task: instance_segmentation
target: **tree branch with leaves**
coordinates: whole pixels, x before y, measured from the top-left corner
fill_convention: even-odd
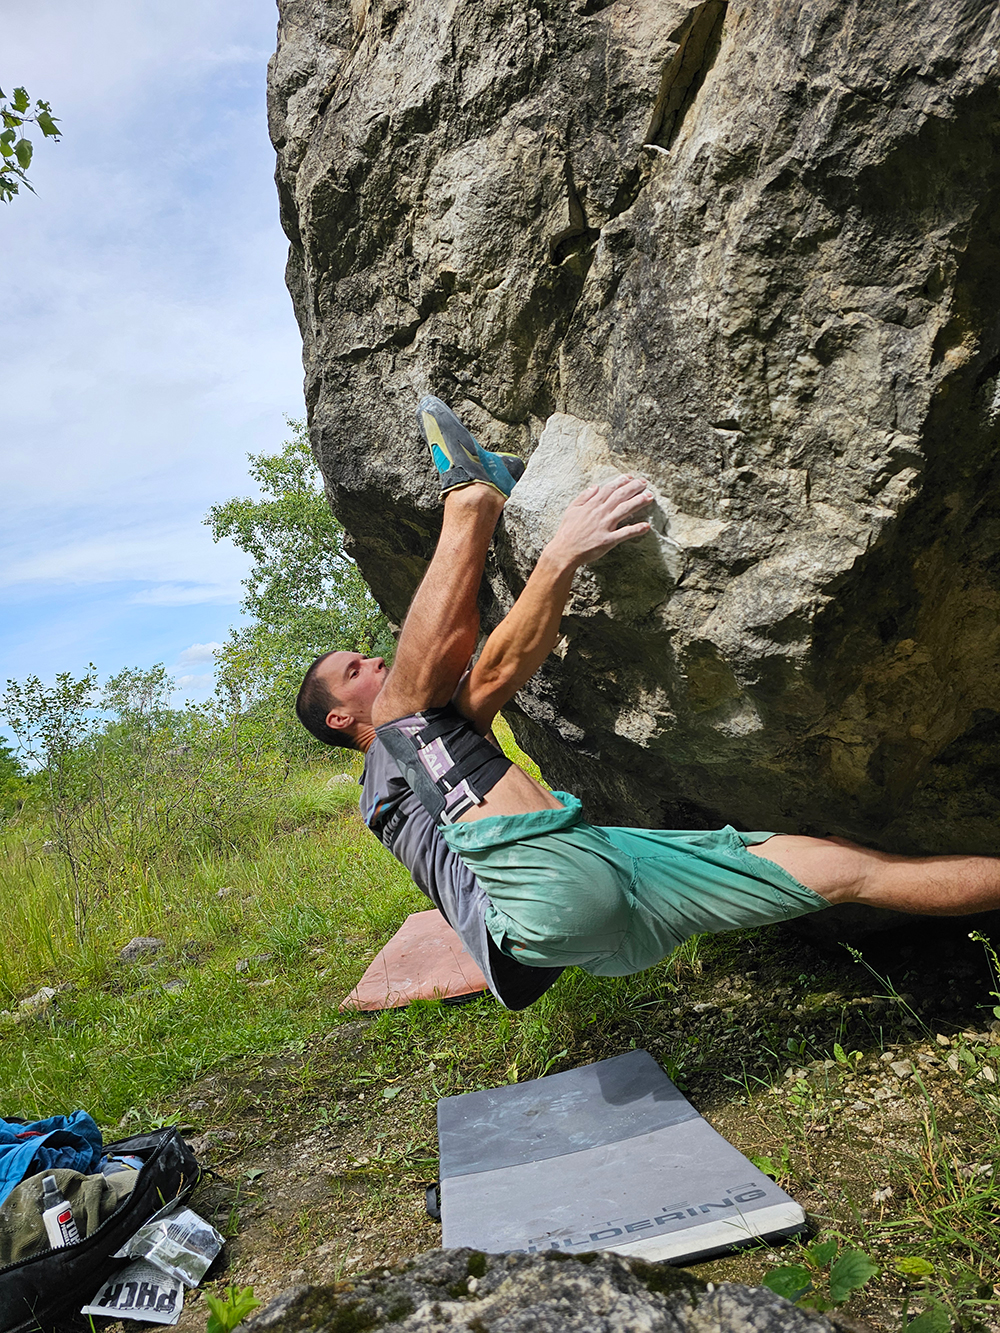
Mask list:
[[[0,118],[4,127],[0,131],[0,201],[10,202],[19,192],[22,185],[34,192],[26,174],[33,156],[33,144],[24,131],[26,126],[35,125],[45,138],[60,139],[61,133],[57,121],[52,117],[50,104],[38,98],[33,105],[25,87],[16,87],[10,98],[0,88]]]
[[[261,491],[258,498],[235,498],[212,507],[205,520],[216,542],[226,538],[253,559],[241,608],[249,621],[232,629],[216,658],[219,691],[235,715],[256,709],[269,717],[268,725],[284,731],[284,744],[294,749],[313,745],[294,718],[292,703],[305,670],[313,658],[331,649],[350,649],[373,655],[391,656],[395,645],[388,623],[345,547],[345,531],[330,511],[304,422],[287,418],[292,434],[277,454],[250,455],[250,473]]]

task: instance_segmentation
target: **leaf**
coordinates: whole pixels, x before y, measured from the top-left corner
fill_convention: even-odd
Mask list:
[[[776,1177],[780,1172],[772,1157],[763,1155],[749,1157],[755,1167],[766,1175]]]
[[[541,1072],[541,1077],[544,1077],[555,1064],[568,1055],[568,1048],[564,1048],[548,1059]]]
[[[848,1065],[848,1059],[842,1046],[838,1043],[834,1043],[833,1050],[834,1057],[839,1064],[844,1065]]]
[[[793,1302],[797,1301],[812,1287],[812,1278],[808,1269],[801,1265],[786,1265],[773,1270],[764,1277],[763,1285],[777,1294]]]
[[[14,90],[12,101],[15,111],[20,112],[24,112],[29,109],[30,99],[25,88],[19,87]]]
[[[865,1254],[857,1249],[844,1252],[830,1270],[830,1294],[832,1302],[839,1304],[847,1300],[852,1293],[862,1287],[879,1272],[879,1267]]]
[[[808,1248],[806,1253],[810,1260],[820,1267],[825,1267],[833,1263],[837,1255],[839,1247],[838,1241],[834,1238],[829,1238]]]
[[[229,1285],[224,1300],[205,1292],[205,1299],[211,1311],[206,1328],[206,1333],[230,1333],[253,1310],[259,1307],[260,1303],[254,1296],[252,1285],[240,1289]]]
[[[382,1096],[384,1100],[389,1101],[395,1098],[400,1093],[401,1088],[397,1086],[395,1087],[387,1087],[383,1089]]]
[[[45,137],[59,137],[62,133],[58,126],[58,123],[53,119],[48,110],[41,110],[35,118],[36,123]]]
[[[23,138],[18,140],[15,146],[15,152],[18,162],[22,169],[27,169],[30,164],[32,156],[32,146],[29,140]]]
[[[905,1333],[950,1333],[952,1321],[946,1309],[940,1303],[933,1302],[921,1314],[917,1316],[906,1325]]]
[[[899,1256],[892,1261],[892,1266],[897,1273],[909,1277],[928,1277],[933,1275],[935,1271],[935,1266],[925,1259],[915,1256]]]

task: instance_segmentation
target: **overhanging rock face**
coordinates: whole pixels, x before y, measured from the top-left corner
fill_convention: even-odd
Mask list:
[[[986,0],[934,0],[883,6],[837,0],[686,3],[682,0],[282,0],[279,45],[271,70],[271,109],[283,218],[291,243],[288,279],[304,340],[307,394],[315,449],[360,567],[389,614],[400,619],[433,544],[439,509],[412,412],[428,390],[449,401],[485,444],[531,455],[527,474],[508,510],[490,577],[487,620],[507,608],[566,502],[584,484],[627,469],[647,475],[657,498],[653,532],[580,575],[559,649],[511,712],[515,732],[554,783],[579,792],[596,820],[680,826],[734,822],[746,828],[836,832],[903,849],[1000,851],[1000,574],[997,433],[1000,318],[999,15]]]

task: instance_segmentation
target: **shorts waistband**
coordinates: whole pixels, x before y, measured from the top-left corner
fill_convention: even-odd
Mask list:
[[[509,816],[490,816],[477,820],[458,822],[441,827],[441,833],[450,849],[457,852],[481,850],[504,845],[569,828],[583,822],[582,805],[576,797],[568,793],[554,790],[551,794],[563,804],[561,809],[547,809]]]

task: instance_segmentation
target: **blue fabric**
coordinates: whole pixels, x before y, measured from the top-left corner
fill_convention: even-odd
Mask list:
[[[4,1201],[13,1189],[27,1176],[57,1168],[69,1168],[87,1176],[97,1171],[103,1151],[102,1137],[99,1128],[89,1114],[79,1109],[69,1116],[57,1115],[40,1121],[27,1123],[0,1119],[0,1204]]]

